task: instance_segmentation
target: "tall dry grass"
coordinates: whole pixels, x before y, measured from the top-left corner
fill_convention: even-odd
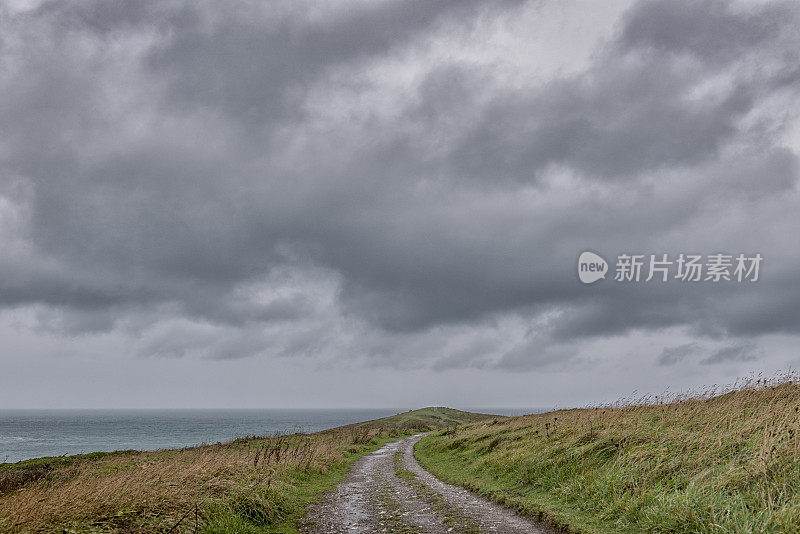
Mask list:
[[[25,482],[24,476],[16,488],[9,488],[0,495],[0,531],[13,533],[69,531],[178,532],[204,530],[223,513],[238,514],[255,525],[279,521],[282,515],[293,511],[292,496],[305,490],[301,486],[305,478],[328,473],[348,457],[377,443],[382,430],[368,429],[352,429],[345,431],[308,435],[298,435],[240,439],[227,443],[177,450],[119,453],[76,461],[65,466],[48,468],[45,475]]]

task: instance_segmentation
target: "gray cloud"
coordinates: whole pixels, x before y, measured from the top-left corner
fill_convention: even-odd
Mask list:
[[[551,164],[567,165],[592,178],[629,179],[638,173],[665,167],[697,164],[714,157],[722,145],[734,135],[736,120],[752,108],[753,100],[746,87],[736,88],[718,102],[694,103],[685,101],[685,91],[698,80],[677,70],[670,60],[644,62],[631,66],[615,57],[576,79],[556,81],[534,96],[504,98],[487,109],[481,122],[459,149],[455,158],[458,172],[484,177],[488,175],[524,180],[534,179]]]
[[[680,327],[704,338],[798,333],[800,250],[786,244],[787,230],[797,223],[797,148],[790,141],[798,110],[783,105],[796,101],[796,6],[780,3],[737,9],[724,2],[635,2],[582,68],[545,79],[511,83],[503,75],[504,58],[464,59],[486,53],[473,36],[538,7],[521,2],[388,2],[320,8],[300,2],[281,5],[241,2],[234,8],[206,2],[49,2],[30,12],[4,14],[0,114],[0,239],[12,253],[0,258],[0,305],[9,310],[35,305],[38,329],[70,336],[107,332],[136,339],[139,355],[230,360],[248,357],[364,358],[373,364],[403,366],[427,360],[437,369],[473,368],[534,369],[577,358],[582,342]],[[767,258],[763,280],[754,285],[579,285],[572,270],[576,254],[588,248],[610,256],[623,252],[762,252]],[[677,364],[688,344],[661,353],[659,364]],[[746,352],[709,357],[703,362],[748,361]],[[460,57],[434,54],[437,46],[469,49]],[[515,321],[536,327],[523,334]],[[527,54],[522,33],[517,48]]]
[[[620,40],[624,46],[633,48],[650,47],[659,51],[679,54],[684,53],[716,61],[729,61],[749,52],[756,46],[781,30],[784,17],[792,17],[796,15],[790,5],[783,3],[774,3],[754,12],[737,12],[731,3],[715,0],[706,0],[688,3],[657,1],[639,2],[628,14],[628,20]]]
[[[699,362],[703,365],[714,365],[728,363],[756,361],[762,354],[758,347],[752,343],[742,343],[721,348]]]
[[[685,360],[687,357],[697,353],[699,349],[698,343],[693,342],[680,345],[664,348],[656,361],[657,365],[662,366],[670,366],[675,365]]]

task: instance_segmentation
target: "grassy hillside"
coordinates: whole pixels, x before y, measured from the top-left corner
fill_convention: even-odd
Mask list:
[[[0,464],[0,532],[18,533],[39,532],[172,532],[237,533],[260,532],[296,533],[296,523],[304,515],[307,504],[339,482],[351,464],[360,456],[399,436],[415,432],[424,424],[426,428],[438,428],[458,422],[475,420],[480,415],[439,408],[414,411],[360,425],[353,425],[315,434],[238,439],[227,443],[183,449],[148,452],[129,451],[37,459],[13,464]]]
[[[444,407],[430,407],[414,410],[375,420],[358,423],[342,428],[362,428],[381,429],[385,430],[398,428],[424,431],[457,425],[498,418],[502,416],[498,416],[462,411]]]
[[[667,403],[652,399],[624,406],[568,410],[486,422],[439,432],[420,441],[415,452],[423,465],[441,478],[471,488],[498,501],[579,532],[728,533],[800,533],[800,388],[792,378],[769,382],[759,381],[719,396],[704,394]]]

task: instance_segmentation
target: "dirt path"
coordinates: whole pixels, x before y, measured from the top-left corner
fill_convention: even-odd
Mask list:
[[[469,534],[491,533],[506,534],[530,533],[535,534],[554,534],[552,530],[533,521],[519,516],[507,509],[478,497],[464,489],[443,483],[422,468],[413,457],[413,445],[425,434],[418,434],[389,444],[356,462],[344,481],[319,504],[311,508],[303,532],[309,534],[365,533],[438,534],[452,533]]]

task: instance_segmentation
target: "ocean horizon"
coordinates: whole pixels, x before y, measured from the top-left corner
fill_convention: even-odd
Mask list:
[[[312,433],[340,426],[394,415],[408,409],[299,409],[12,409],[0,410],[0,463],[11,463],[33,458],[125,450],[152,450],[189,447],[227,441],[245,436],[293,433]],[[469,410],[500,415],[518,415],[543,411],[539,409],[485,409]]]

